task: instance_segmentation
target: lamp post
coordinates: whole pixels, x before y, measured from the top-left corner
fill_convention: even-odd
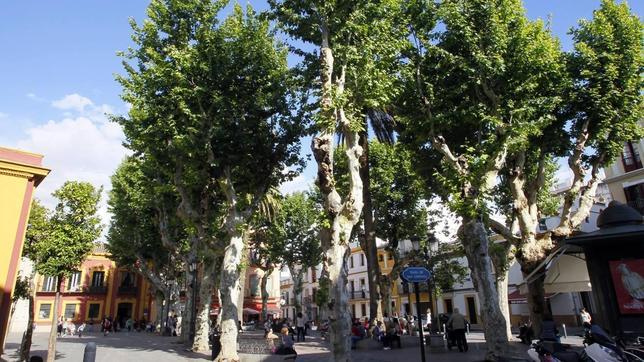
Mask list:
[[[425,344],[422,322],[420,306],[420,302],[419,283],[414,281],[414,286],[415,294],[418,323],[418,329],[420,341],[421,357],[421,362],[426,362],[424,343]],[[418,251],[421,249],[420,240],[417,238],[411,238],[412,247],[414,251]]]

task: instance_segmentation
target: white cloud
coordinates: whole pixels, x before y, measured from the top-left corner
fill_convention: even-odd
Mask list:
[[[104,190],[99,213],[106,227],[109,220],[106,203],[107,193],[111,187],[110,177],[118,165],[128,152],[122,145],[124,135],[119,125],[109,122],[105,122],[105,117],[93,108],[85,115],[79,115],[75,117],[66,117],[61,120],[51,120],[46,123],[30,127],[25,130],[26,137],[15,142],[13,147],[44,155],[43,165],[52,170],[36,191],[35,196],[41,200],[47,207],[54,207],[56,201],[50,194],[68,180],[88,181],[97,187],[103,186]],[[80,96],[71,98],[67,96],[62,99],[75,100],[62,102],[59,106],[64,104],[74,110],[81,110],[94,103],[87,98]],[[112,109],[106,106],[92,107],[101,110]]]
[[[0,119],[7,118],[8,116],[8,114],[1,112],[0,113]]]
[[[75,110],[78,112],[84,112],[85,107],[94,105],[90,99],[80,95],[76,93],[73,94],[69,94],[58,100],[53,101],[51,104],[53,107],[58,108],[64,110]]]
[[[314,179],[308,178],[304,174],[300,174],[291,180],[280,185],[280,191],[283,195],[290,194],[301,191],[308,191],[314,183]]]
[[[26,94],[27,97],[35,101],[42,102],[46,102],[47,100],[43,98],[38,96],[34,93],[30,93],[32,92]]]

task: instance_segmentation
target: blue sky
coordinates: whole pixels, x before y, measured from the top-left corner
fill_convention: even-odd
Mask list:
[[[127,48],[130,43],[129,16],[142,21],[148,1],[140,0],[114,1],[82,0],[67,0],[45,1],[24,0],[4,2],[0,16],[0,114],[0,145],[21,148],[45,154],[45,164],[53,169],[51,176],[43,183],[36,195],[51,205],[50,193],[67,179],[83,179],[109,187],[109,176],[125,154],[125,150],[120,146],[122,134],[116,125],[107,122],[103,113],[124,113],[127,109],[119,97],[120,89],[114,78],[114,73],[120,73],[122,68],[116,52]],[[551,17],[551,23],[554,34],[561,38],[564,49],[570,49],[571,42],[567,32],[581,18],[591,18],[593,9],[598,8],[599,0],[524,0],[528,15],[531,19]],[[290,184],[289,189],[305,187],[314,173],[314,167],[309,167],[304,175]],[[638,15],[642,13],[644,1],[630,1],[631,6]],[[267,7],[265,1],[256,0],[249,3],[260,9]],[[309,143],[302,147],[308,151]]]

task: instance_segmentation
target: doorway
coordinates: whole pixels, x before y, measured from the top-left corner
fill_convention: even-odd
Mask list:
[[[133,309],[133,304],[131,303],[119,303],[117,307],[117,318],[116,322],[118,323],[118,327],[123,329],[128,318],[133,317],[132,313]]]
[[[476,307],[475,298],[472,296],[467,296],[466,299],[467,308],[469,319],[470,324],[478,324]]]

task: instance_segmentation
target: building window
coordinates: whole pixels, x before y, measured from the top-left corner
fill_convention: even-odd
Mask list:
[[[316,281],[316,269],[312,267],[311,268],[311,279],[312,283],[315,283]]]
[[[52,305],[51,303],[45,303],[41,304],[39,309],[38,316],[39,319],[50,319],[51,315],[51,311]]]
[[[360,266],[364,266],[365,264],[365,260],[364,255],[362,252],[360,255]]]
[[[388,254],[388,259],[390,260],[394,260],[393,254],[389,253],[391,254]]]
[[[366,308],[366,304],[362,303],[364,304],[361,304],[361,316],[363,317],[367,316]]]
[[[88,306],[88,313],[87,315],[88,319],[98,319],[100,314],[100,303],[90,303]]]
[[[133,272],[127,271],[123,271],[120,273],[121,279],[120,277],[121,282],[120,286],[123,287],[134,287],[135,285],[135,280],[136,276]]]
[[[315,288],[312,288],[312,299],[313,303],[317,303],[316,300],[317,292],[317,288],[313,287]]]
[[[94,287],[100,287],[104,286],[105,271],[94,271],[92,277],[92,282],[91,286]]]
[[[445,309],[446,314],[452,314],[453,312],[453,306],[452,299],[444,299]]]
[[[349,283],[350,283],[350,289],[351,293],[354,293],[355,291],[355,283],[352,279]]]
[[[52,292],[56,291],[57,283],[58,278],[53,276],[45,276],[44,279],[42,287],[42,291],[45,292]]]
[[[624,144],[622,155],[622,160],[625,172],[628,172],[642,168],[642,163],[637,145],[637,144],[633,145],[633,144],[630,140]]]
[[[356,318],[356,308],[355,304],[351,304],[352,316],[352,318]]]
[[[639,184],[624,188],[624,192],[626,200],[628,205],[634,208],[644,215],[644,182]]]
[[[80,287],[81,279],[81,272],[79,271],[75,271],[77,272],[74,272],[68,277],[67,282],[67,291],[79,291]]]
[[[349,262],[349,268],[354,268],[354,266],[353,255],[350,255]]]
[[[65,320],[70,319],[74,319],[76,312],[78,304],[66,304],[65,307],[64,314],[64,318]]]

